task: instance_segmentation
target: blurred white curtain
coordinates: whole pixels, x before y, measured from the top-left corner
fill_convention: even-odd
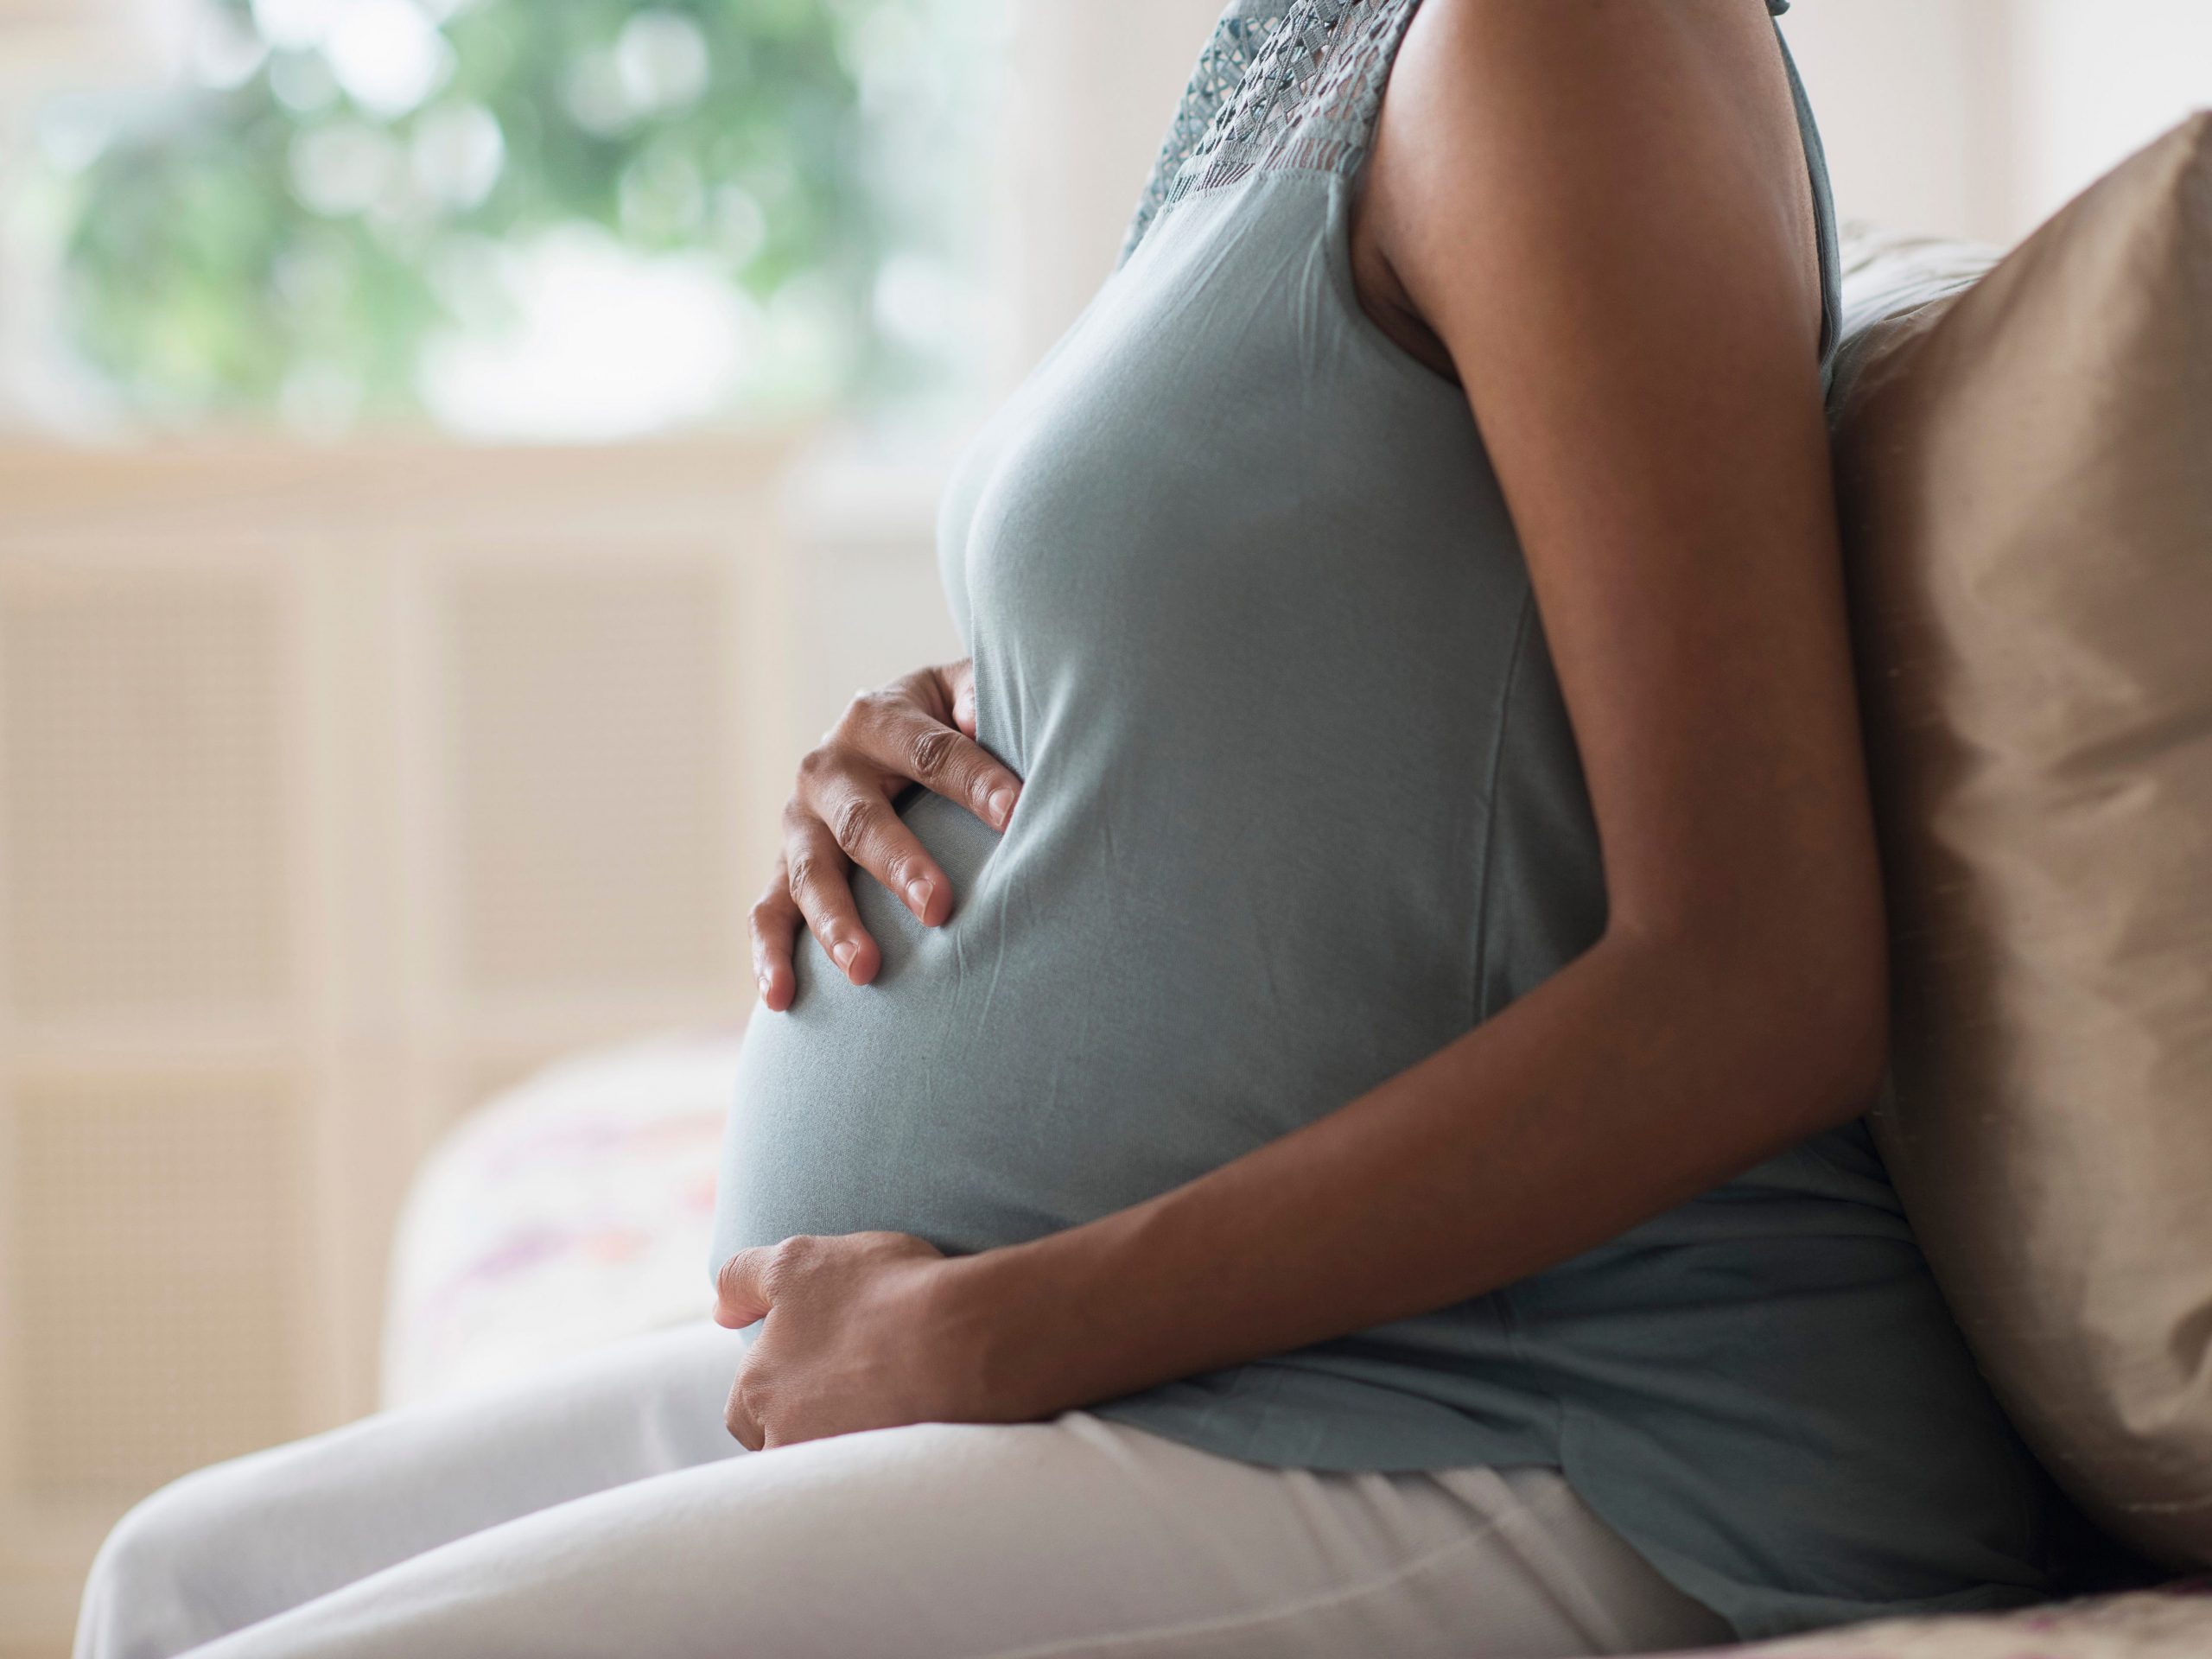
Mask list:
[[[2195,109],[2212,105],[2212,4],[2206,0],[2018,0],[2022,24],[2016,60],[2017,106],[2022,114],[2018,152],[2019,207],[2026,229],[2098,177],[2120,157],[2150,142]]]
[[[0,201],[12,203],[33,121],[48,99],[56,92],[113,94],[162,84],[180,73],[201,0],[0,0]],[[97,430],[105,412],[67,353],[58,346],[56,276],[44,251],[27,247],[20,224],[0,225],[0,431]]]
[[[1223,7],[1221,0],[1014,0],[1001,136],[995,150],[993,281],[999,300],[994,385],[1008,387],[1063,331],[1109,271],[1123,231],[1199,48]]]
[[[1904,230],[1964,235],[2006,243],[2017,233],[2013,54],[2021,0],[1796,0],[1782,24],[1819,119],[1839,213]]]
[[[12,99],[58,86],[112,86],[159,79],[175,72],[195,13],[195,0],[0,0],[0,93]]]
[[[1783,23],[1821,121],[1841,211],[1907,229],[1967,235],[2009,245],[2124,157],[2212,99],[2212,7],[2203,0],[1796,0]]]

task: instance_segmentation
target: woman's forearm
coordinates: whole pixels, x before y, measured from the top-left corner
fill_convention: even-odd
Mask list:
[[[1333,1113],[1154,1198],[1048,1237],[964,1258],[951,1276],[952,1315],[970,1339],[982,1387],[1012,1415],[1039,1415],[1432,1310],[1487,1292],[1580,1253],[1865,1108],[1884,1064],[1880,1022],[1839,1014],[1853,999],[1787,992],[1788,974],[1770,973],[1745,956],[1609,938],[1465,1036]]]

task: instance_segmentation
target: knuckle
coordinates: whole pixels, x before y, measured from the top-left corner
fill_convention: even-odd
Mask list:
[[[959,734],[949,727],[931,727],[918,735],[911,744],[909,755],[910,776],[919,781],[931,782],[942,778],[959,749]]]
[[[733,1393],[734,1410],[748,1427],[758,1433],[764,1424],[768,1407],[768,1390],[754,1367],[749,1367],[738,1376]]]
[[[806,897],[817,883],[820,873],[817,860],[812,852],[807,851],[792,855],[788,865],[788,890],[794,902],[804,906]]]
[[[835,808],[827,822],[833,838],[849,854],[856,852],[874,822],[877,809],[866,797],[855,795],[842,801]]]
[[[747,1384],[742,1374],[733,1387],[726,1405],[724,1421],[726,1428],[731,1436],[749,1448],[757,1447],[756,1417],[747,1397]]]
[[[762,1271],[762,1285],[772,1300],[778,1299],[803,1278],[819,1255],[819,1241],[815,1236],[799,1235],[785,1238],[774,1247]]]

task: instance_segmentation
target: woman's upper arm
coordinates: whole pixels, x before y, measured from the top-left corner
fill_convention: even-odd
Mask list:
[[[1878,1020],[1885,988],[1879,880],[1857,719],[1818,360],[1820,295],[1806,161],[1770,22],[1758,0],[1429,0],[1408,32],[1388,89],[1362,211],[1397,283],[1452,357],[1520,534],[1546,638],[1576,734],[1604,853],[1611,932],[1725,948],[1807,988],[1832,1014]]]

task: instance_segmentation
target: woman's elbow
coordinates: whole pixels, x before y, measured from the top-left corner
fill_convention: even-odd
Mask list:
[[[1891,984],[1886,921],[1878,901],[1847,906],[1829,893],[1777,907],[1788,923],[1737,944],[1737,969],[1748,997],[1764,1007],[1775,1042],[1774,1058],[1803,1099],[1808,1134],[1861,1116],[1872,1103],[1889,1066]]]
[[[1803,1014],[1815,1116],[1821,1127],[1830,1127],[1860,1116],[1872,1106],[1889,1068],[1890,994],[1885,951],[1878,947],[1869,956],[1840,963],[1834,987],[1816,999],[1818,1006]]]
[[[1786,1109],[1790,1134],[1797,1139],[1858,1117],[1872,1105],[1889,1065],[1891,984],[1887,927],[1878,893],[1849,901],[1840,884],[1822,887],[1793,883],[1764,902],[1737,912],[1758,918],[1756,924],[1728,925],[1707,917],[1683,917],[1665,926],[1616,931],[1616,942],[1635,950],[1693,1033],[1700,1066],[1714,1067],[1738,1084],[1730,1092],[1758,1103],[1762,1114]]]

